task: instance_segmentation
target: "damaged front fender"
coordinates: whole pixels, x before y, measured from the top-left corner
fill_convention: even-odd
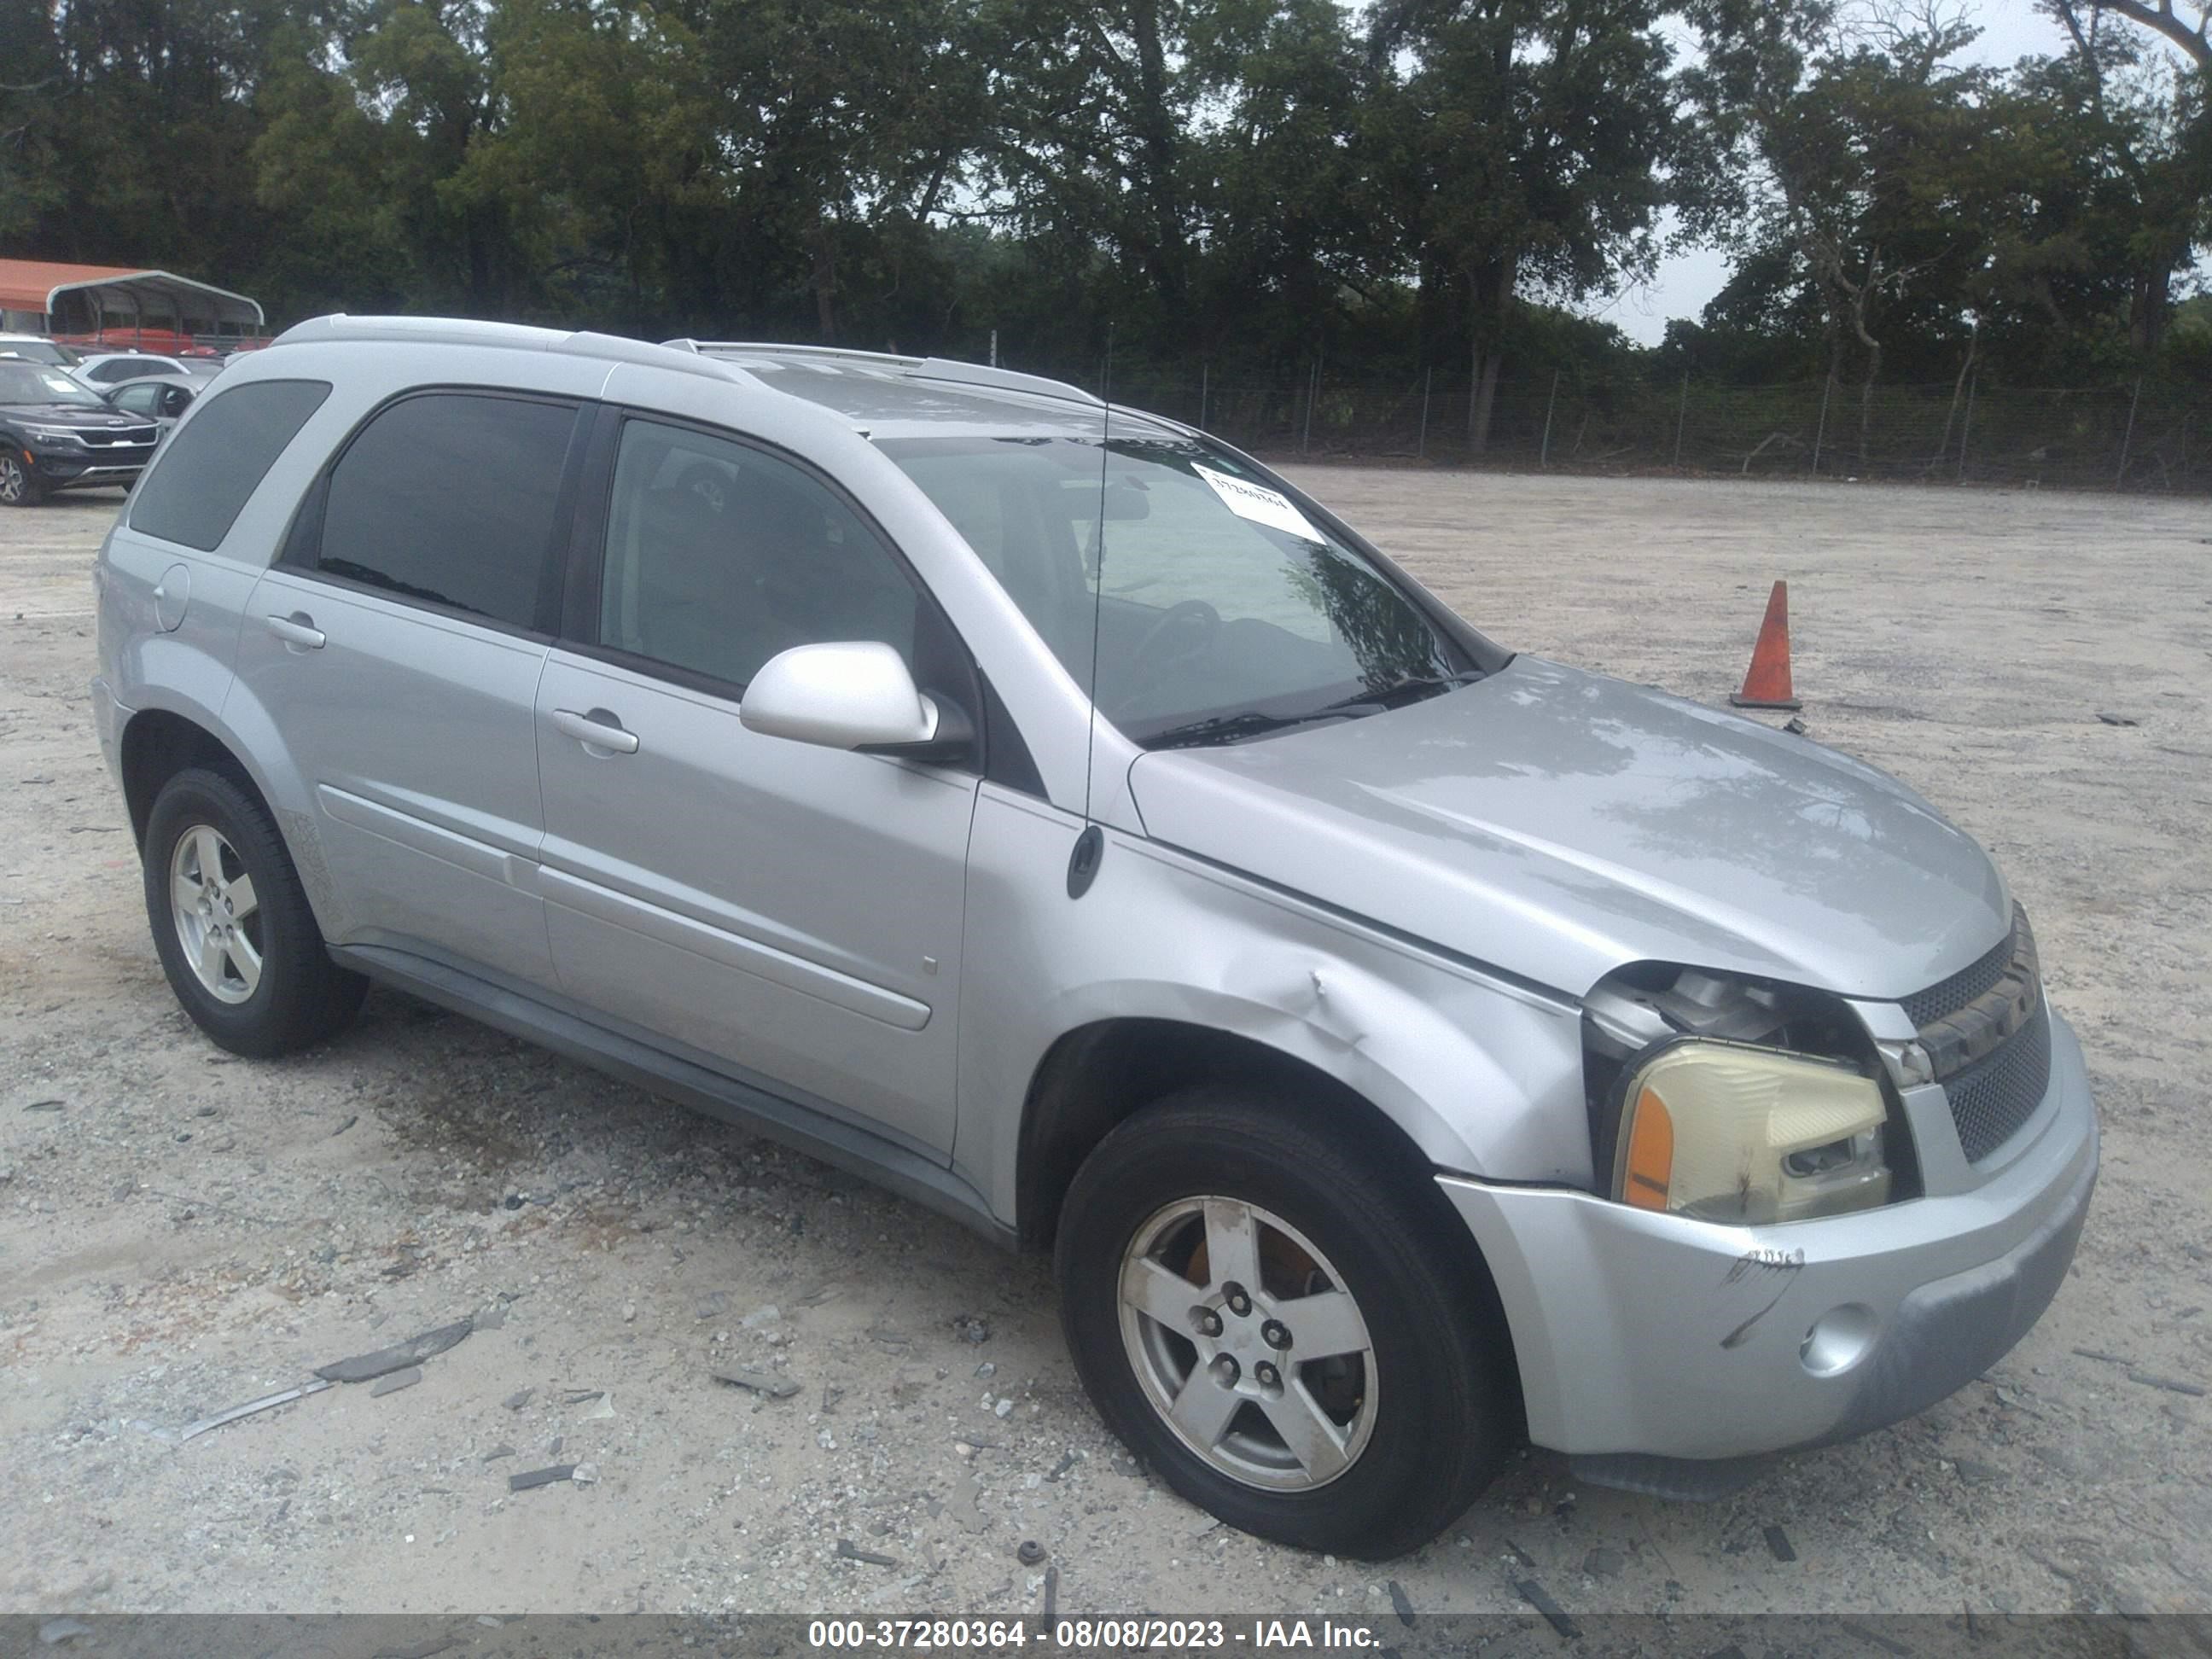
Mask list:
[[[1080,820],[1038,802],[986,787],[979,800],[970,848],[956,1170],[991,1197],[995,1214],[1011,1222],[1019,1183],[1020,1118],[1041,1063],[1063,1035],[1117,1019],[1167,1020],[1239,1036],[1322,1073],[1379,1109],[1436,1167],[1508,1182],[1589,1183],[1591,1162],[1582,1097],[1579,1012],[1576,1006],[1437,955],[1188,857],[1129,836],[1109,836],[1094,886],[1080,898],[1039,904],[1039,891],[1056,891]]]

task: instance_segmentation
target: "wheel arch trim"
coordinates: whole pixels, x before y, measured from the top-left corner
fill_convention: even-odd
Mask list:
[[[133,688],[134,704],[118,704],[118,765],[135,841],[143,854],[148,820],[161,785],[196,759],[234,770],[266,807],[300,877],[312,910],[327,938],[335,921],[335,901],[324,870],[307,783],[289,762],[273,723],[257,702],[249,705],[264,735],[258,744],[226,720],[240,701],[227,696],[221,713],[170,687],[149,684]],[[153,752],[169,755],[180,739],[192,745],[177,763],[163,768],[149,763],[146,745],[161,744]],[[265,757],[272,754],[285,759],[273,769]]]

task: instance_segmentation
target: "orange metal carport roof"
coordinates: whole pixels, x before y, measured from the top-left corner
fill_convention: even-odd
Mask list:
[[[228,303],[236,320],[263,321],[260,307],[251,299],[209,284],[159,270],[0,258],[0,309],[51,313],[58,294],[72,289],[143,283],[149,290],[171,295],[181,289]]]

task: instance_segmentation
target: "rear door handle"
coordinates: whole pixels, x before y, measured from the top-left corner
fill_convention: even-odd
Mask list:
[[[640,747],[638,736],[623,728],[617,719],[607,711],[596,709],[588,714],[572,710],[557,708],[551,711],[550,721],[557,730],[592,749],[622,754],[635,754]]]
[[[303,612],[295,612],[290,617],[270,615],[264,618],[268,631],[289,645],[302,649],[320,649],[326,644],[326,635],[312,625],[312,618]]]

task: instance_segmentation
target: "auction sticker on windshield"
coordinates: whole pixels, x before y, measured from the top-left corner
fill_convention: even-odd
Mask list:
[[[1231,477],[1193,462],[1193,469],[1235,514],[1250,521],[1282,531],[1325,546],[1328,540],[1285,495]]]

